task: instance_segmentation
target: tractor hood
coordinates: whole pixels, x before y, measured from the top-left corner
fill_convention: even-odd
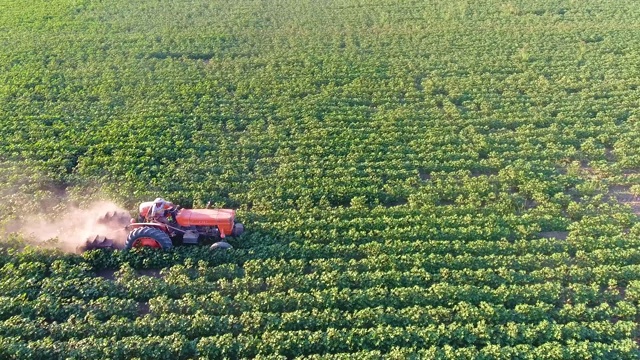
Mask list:
[[[217,226],[226,228],[233,225],[235,217],[235,210],[229,209],[181,209],[176,216],[177,223],[181,226]]]

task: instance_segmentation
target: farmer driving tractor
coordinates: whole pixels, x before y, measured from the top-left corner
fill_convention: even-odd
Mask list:
[[[167,201],[159,197],[154,200],[153,206],[149,209],[148,219],[167,224],[171,222],[175,222],[175,212],[177,209],[173,203]]]

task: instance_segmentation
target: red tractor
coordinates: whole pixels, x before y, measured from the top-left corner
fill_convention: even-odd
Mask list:
[[[102,248],[123,249],[146,247],[166,250],[178,245],[206,245],[211,244],[211,249],[228,249],[233,247],[225,241],[227,236],[237,237],[244,232],[244,225],[235,221],[235,210],[229,209],[183,209],[178,206],[168,211],[167,223],[156,222],[150,218],[150,212],[153,202],[145,202],[140,204],[137,222],[128,214],[121,212],[108,213],[98,220],[99,227],[109,232],[109,236],[97,236],[88,238],[84,246],[79,247],[78,251],[83,251]]]

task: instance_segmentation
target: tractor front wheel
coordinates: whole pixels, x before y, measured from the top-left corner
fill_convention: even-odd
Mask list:
[[[150,227],[143,227],[141,228],[137,228],[130,232],[125,243],[125,249],[137,248],[142,247],[146,247],[166,250],[172,248],[173,246],[171,239],[166,233],[156,228]]]

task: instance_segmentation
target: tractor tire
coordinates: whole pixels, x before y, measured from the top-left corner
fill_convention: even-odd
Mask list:
[[[230,235],[234,237],[237,237],[244,233],[244,225],[241,223],[235,223],[233,227],[232,231]]]
[[[138,247],[147,247],[165,250],[171,249],[173,246],[171,239],[164,231],[151,227],[143,227],[141,228],[136,228],[130,232],[125,243],[125,249],[137,248]]]
[[[210,246],[210,250],[224,250],[233,249],[233,246],[230,244],[224,241],[220,241],[215,243]]]
[[[96,235],[96,236],[87,238],[84,244],[77,247],[76,250],[77,253],[81,253],[86,251],[98,249],[115,249],[114,241],[103,236]]]

